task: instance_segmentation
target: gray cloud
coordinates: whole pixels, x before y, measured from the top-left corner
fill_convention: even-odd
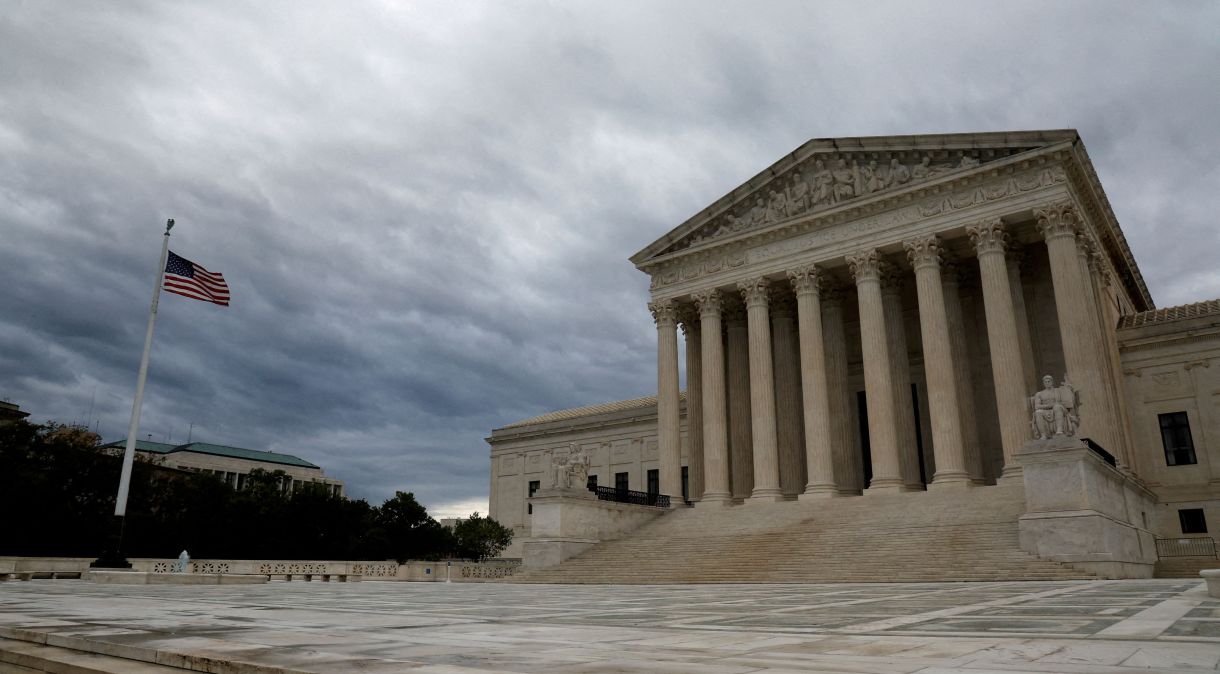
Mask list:
[[[1166,305],[1220,296],[1217,169],[1220,10],[1212,3],[1025,3],[1017,5],[966,3],[620,3],[502,4],[141,3],[59,6],[20,1],[0,13],[0,298],[0,392],[40,418],[86,421],[89,409],[108,440],[124,434],[162,222],[176,216],[175,251],[227,276],[235,298],[227,310],[166,295],[160,314],[142,429],[160,439],[197,439],[297,453],[349,482],[352,493],[377,501],[402,488],[433,505],[474,502],[486,495],[486,435],[491,428],[548,410],[646,394],[654,387],[654,331],[645,308],[647,284],[627,257],[810,137],[1070,127],[1079,128],[1156,299]]]

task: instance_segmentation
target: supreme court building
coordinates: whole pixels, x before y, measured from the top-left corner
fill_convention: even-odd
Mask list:
[[[555,412],[494,429],[491,436],[491,516],[519,532],[509,557],[529,535],[530,496],[546,483],[550,461],[576,447],[591,453],[590,483],[683,497],[697,508],[913,491],[982,489],[1023,480],[1022,448],[1035,438],[1030,398],[1042,388],[1044,375],[1078,396],[1076,433],[1156,505],[1132,515],[1128,526],[1158,537],[1201,535],[1220,525],[1220,381],[1220,301],[1157,309],[1080,138],[1074,130],[827,139],[809,141],[634,255],[630,261],[651,278],[649,306],[657,327],[657,396]],[[679,381],[679,338],[685,340],[685,386]]]

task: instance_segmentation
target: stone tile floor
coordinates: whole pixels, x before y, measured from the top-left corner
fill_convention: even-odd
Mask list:
[[[366,582],[342,584],[282,582],[250,586],[102,586],[80,581],[45,581],[0,583],[0,637],[30,640],[45,636],[47,643],[103,653],[169,662],[180,656],[205,657],[300,672],[410,672],[425,674],[669,672],[711,674],[817,672],[980,674],[987,672],[1191,672],[1216,669],[1220,663],[1220,601],[1208,597],[1200,580],[1171,580],[902,584],[583,586]]]

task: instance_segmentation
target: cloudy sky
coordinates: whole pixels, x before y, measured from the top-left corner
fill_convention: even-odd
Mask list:
[[[486,511],[489,429],[546,411],[654,393],[655,332],[646,310],[647,280],[626,258],[809,138],[1071,127],[1079,129],[1159,306],[1219,297],[1220,6],[1213,2],[844,3],[780,2],[166,2],[83,3],[0,0],[0,395],[43,420],[96,424],[107,441],[125,436],[164,219],[177,218],[171,249],[227,277],[234,297],[229,309],[166,294],[159,314],[141,433],[160,441],[198,440],[299,454],[347,482],[351,494],[378,502],[398,490],[412,491],[438,515]]]

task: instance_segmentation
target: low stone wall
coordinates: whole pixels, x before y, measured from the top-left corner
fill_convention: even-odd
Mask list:
[[[401,565],[393,561],[276,560],[225,560],[197,559],[190,562],[189,572],[203,574],[231,574],[283,576],[329,576],[348,575],[360,577],[364,580],[423,581],[482,582],[511,575],[521,567],[517,560],[491,560],[480,562],[457,560],[449,562],[410,561]],[[43,557],[11,557],[0,557],[0,576],[11,574],[31,575],[36,578],[69,577],[87,572],[94,558]],[[129,558],[134,571],[158,574],[172,572],[177,559]]]
[[[1020,541],[1023,549],[1044,558],[1066,563],[1106,578],[1147,578],[1152,576],[1157,557],[1154,534],[1148,529],[1157,501],[1155,495],[1133,476],[1112,466],[1080,442],[1069,438],[1029,442],[1017,455],[1023,469],[1026,497],[1026,514],[1020,518]]]

